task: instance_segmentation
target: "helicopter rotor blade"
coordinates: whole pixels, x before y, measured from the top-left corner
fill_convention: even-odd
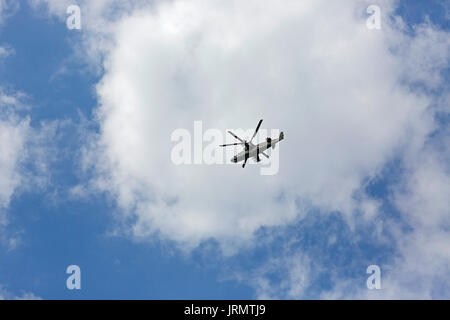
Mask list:
[[[257,126],[254,134],[250,140],[250,142],[252,141],[255,136],[256,136],[258,131],[260,127],[262,122],[263,122],[263,119],[261,119],[258,124]]]
[[[245,144],[241,142],[239,143],[228,144],[220,145],[220,147],[233,146]]]
[[[243,162],[242,168],[245,168],[245,166],[247,162],[248,158],[247,158],[245,159],[244,160],[244,164]]]
[[[232,132],[230,131],[227,132],[231,134],[231,135],[242,143],[246,143],[245,142],[244,140],[240,138]]]

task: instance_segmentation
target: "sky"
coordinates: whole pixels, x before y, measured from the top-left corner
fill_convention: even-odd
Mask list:
[[[228,0],[155,1],[83,0],[0,0],[0,299],[450,299],[450,149],[449,112],[450,2],[445,0],[324,1]],[[285,138],[260,165],[251,160],[244,170],[239,164],[205,163],[208,154],[228,161],[232,156],[220,154],[219,143],[234,142],[225,130],[241,128],[244,138],[250,138],[259,119],[264,119],[257,141],[263,141],[274,129],[285,132]],[[214,136],[204,137],[203,148],[209,148],[200,163],[173,163],[174,132],[188,132],[193,155],[201,143],[195,135],[195,120]],[[78,265],[81,271],[81,290],[66,287],[69,265]],[[381,288],[369,289],[367,268],[373,264],[380,268]],[[69,5],[80,6],[81,29],[68,29]],[[371,4],[380,9],[380,29],[367,27]],[[265,176],[260,168],[277,163],[276,170]]]

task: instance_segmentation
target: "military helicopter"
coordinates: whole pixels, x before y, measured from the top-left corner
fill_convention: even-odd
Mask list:
[[[255,145],[251,142],[257,134],[263,120],[261,119],[258,124],[254,133],[252,137],[249,141],[242,139],[230,131],[227,132],[240,141],[236,143],[220,145],[220,147],[243,145],[245,149],[239,153],[232,158],[231,162],[237,163],[243,161],[244,161],[242,167],[244,169],[248,159],[252,158],[259,162],[261,162],[260,155],[266,156],[264,157],[269,158],[269,157],[264,151],[270,148],[274,149],[276,144],[284,139],[284,134],[285,133],[281,132],[278,138],[273,138],[267,137],[265,141]]]

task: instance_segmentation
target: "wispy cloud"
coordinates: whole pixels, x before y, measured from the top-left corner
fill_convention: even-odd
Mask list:
[[[31,108],[27,102],[27,96],[19,91],[13,91],[0,87],[0,144],[1,148],[0,159],[0,214],[1,242],[11,249],[15,249],[21,242],[20,233],[9,234],[6,228],[9,223],[8,212],[11,203],[15,197],[24,192],[42,190],[49,186],[51,174],[49,168],[53,163],[55,155],[53,142],[56,138],[59,121],[45,122],[32,126],[29,114]]]
[[[24,292],[20,295],[17,295],[11,292],[4,287],[0,285],[0,300],[41,300],[43,299],[30,292]]]
[[[7,19],[13,15],[18,11],[20,7],[20,3],[18,1],[10,0],[0,0],[0,27],[4,24]]]

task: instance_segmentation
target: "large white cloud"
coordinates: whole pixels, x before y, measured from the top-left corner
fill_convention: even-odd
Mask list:
[[[395,203],[414,232],[406,234],[394,224],[387,226],[395,238],[399,256],[390,266],[392,272],[386,283],[389,289],[380,293],[355,290],[350,281],[339,281],[325,297],[429,297],[438,278],[447,283],[448,259],[446,255],[449,239],[440,223],[448,224],[448,168],[442,165],[447,157],[424,145],[429,134],[436,128],[433,90],[439,90],[443,83],[441,71],[449,65],[449,35],[428,23],[414,27],[412,31],[393,13],[397,1],[379,1],[383,18],[381,30],[367,30],[365,20],[368,1],[236,1],[137,1],[124,3],[113,1],[80,1],[83,21],[83,41],[78,49],[96,64],[103,60],[104,75],[97,88],[100,105],[96,113],[101,132],[92,138],[85,150],[85,165],[95,171],[90,186],[108,192],[120,207],[120,216],[135,237],[145,239],[156,235],[190,248],[209,238],[217,239],[227,251],[251,243],[254,232],[263,226],[285,225],[302,217],[310,208],[343,213],[350,225],[355,228],[355,210],[361,211],[367,224],[376,218],[379,205],[364,194],[365,181],[378,175],[387,161],[401,157],[410,169],[401,180],[394,194]],[[194,120],[202,120],[205,128],[252,128],[260,117],[265,119],[264,126],[283,129],[287,137],[280,146],[280,173],[274,176],[260,176],[256,165],[243,170],[236,166],[175,166],[170,159],[172,146],[171,133],[178,128],[192,129]],[[259,269],[259,276],[252,280],[260,297],[276,297],[279,290],[286,297],[302,297],[310,281],[311,259],[302,252],[272,259],[269,265]],[[286,279],[277,290],[266,285],[266,270],[287,263]],[[51,12],[65,19],[66,2],[49,0],[31,0],[35,3],[47,3]],[[407,294],[416,281],[420,281],[417,291]],[[442,103],[439,111],[448,112],[448,104]]]
[[[118,21],[111,30],[114,46],[106,52],[105,73],[97,89],[100,105],[97,116],[102,131],[85,160],[94,162],[97,174],[96,186],[112,194],[121,208],[133,217],[132,232],[136,237],[145,238],[154,234],[190,247],[209,238],[218,239],[227,249],[247,243],[259,227],[282,225],[301,217],[309,207],[343,212],[350,220],[354,210],[371,206],[355,200],[365,179],[375,176],[385,163],[405,148],[418,148],[433,127],[431,114],[427,113],[430,97],[412,92],[403,82],[423,80],[427,70],[440,67],[446,62],[447,38],[429,26],[421,26],[414,37],[405,36],[401,22],[384,19],[381,32],[367,29],[364,3],[348,1],[331,4],[327,1],[226,1],[199,1],[175,1],[163,3],[156,8],[140,9]],[[274,176],[260,176],[255,165],[243,170],[236,166],[175,166],[170,160],[172,132],[178,128],[192,129],[194,120],[202,120],[205,128],[252,128],[260,117],[265,119],[264,126],[283,129],[287,137],[280,147],[280,173]],[[387,1],[383,6],[383,13],[388,16],[392,9]],[[435,84],[441,81],[437,73],[432,73]],[[425,54],[435,58],[424,63]],[[429,47],[427,41],[442,45]]]

